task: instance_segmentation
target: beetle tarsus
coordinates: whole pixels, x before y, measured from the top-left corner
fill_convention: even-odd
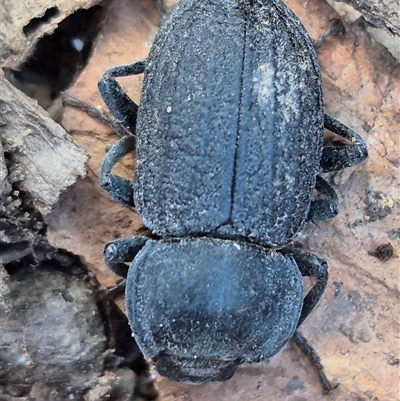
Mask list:
[[[335,19],[332,24],[325,32],[325,33],[320,36],[314,44],[315,48],[318,49],[328,37],[333,36],[338,36],[343,35],[344,31],[345,33],[345,28],[343,22],[339,19]]]
[[[339,383],[335,384],[331,384],[324,372],[324,368],[320,361],[320,358],[317,353],[315,349],[311,346],[303,335],[302,336],[297,330],[292,337],[295,342],[300,349],[308,358],[317,371],[321,384],[323,388],[323,393],[327,394],[338,387]]]
[[[368,156],[368,152],[366,144],[362,137],[357,132],[329,115],[325,114],[324,119],[324,124],[325,128],[338,135],[348,141],[349,141],[349,144],[344,144],[340,142],[335,142],[328,145],[324,145],[323,152],[320,164],[322,172],[332,172],[355,166],[365,160]]]

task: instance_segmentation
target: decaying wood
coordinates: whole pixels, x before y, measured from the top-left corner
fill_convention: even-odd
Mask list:
[[[400,36],[400,9],[398,0],[346,0],[338,1],[334,0],[334,3],[340,3],[342,2],[349,5],[361,13],[365,20],[376,27],[385,29],[394,35]]]
[[[377,41],[383,44],[396,59],[400,62],[400,48],[399,44],[400,28],[400,10],[398,0],[386,0],[382,2],[377,0],[345,0],[341,1],[333,0],[326,0],[338,13],[342,19],[350,23],[356,21]]]
[[[4,156],[4,152],[1,140],[0,141],[0,200],[3,196],[7,196],[11,190],[11,186],[7,178],[8,172],[5,159]],[[0,124],[0,128],[1,130],[1,126]]]
[[[69,394],[68,388],[76,389],[91,388],[103,370],[106,345],[102,320],[95,298],[83,278],[72,274],[74,266],[64,271],[59,270],[55,259],[51,264],[33,269],[26,267],[6,279],[9,288],[8,299],[12,306],[6,320],[2,321],[1,347],[3,351],[0,365],[2,383],[6,382],[18,387],[30,386],[41,383],[60,392]],[[68,398],[60,395],[60,399]]]
[[[12,160],[8,178],[10,183],[19,182],[31,195],[36,203],[49,211],[55,205],[61,192],[74,183],[78,177],[86,176],[86,164],[88,156],[79,146],[75,144],[62,127],[53,121],[42,108],[38,106],[36,101],[31,99],[10,84],[1,72],[0,77],[0,113],[2,117],[1,136],[2,146]]]
[[[0,47],[0,66],[5,68],[16,69],[34,52],[38,40],[45,35],[51,35],[57,27],[60,22],[73,13],[80,9],[87,9],[99,3],[99,0],[34,0],[3,0],[0,6],[1,24]]]
[[[80,258],[66,250],[54,248],[46,238],[46,224],[40,212],[34,208],[28,193],[12,188],[7,179],[7,172],[17,160],[8,159],[6,164],[0,145],[0,185],[3,189],[0,195],[0,401],[22,401],[27,400],[66,401],[72,398],[78,401],[97,401],[101,399],[114,399],[132,401],[144,400],[138,394],[138,377],[134,368],[142,372],[144,361],[131,335],[126,318],[111,300],[103,298],[99,292],[99,283]],[[153,399],[154,390],[150,387],[146,399]],[[129,366],[120,366],[127,358]],[[139,382],[147,380],[144,376]]]

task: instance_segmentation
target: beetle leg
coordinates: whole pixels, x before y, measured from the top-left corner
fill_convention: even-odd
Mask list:
[[[325,113],[324,125],[327,129],[347,140],[350,141],[350,144],[344,144],[337,142],[331,143],[324,145],[323,152],[320,164],[322,172],[331,172],[341,170],[348,167],[352,167],[360,163],[367,158],[368,152],[366,144],[364,140],[357,132],[343,124]]]
[[[288,249],[282,249],[281,252],[286,255],[292,257],[298,266],[302,276],[312,277],[317,279],[317,281],[313,286],[304,299],[303,306],[297,327],[299,327],[316,305],[321,297],[326,287],[328,278],[328,266],[325,260],[307,252],[301,251],[297,249],[290,248]]]
[[[166,9],[164,3],[164,1],[162,0],[156,0],[156,3],[159,10],[162,15],[165,15],[166,13]]]
[[[112,128],[116,133],[122,137],[131,133],[121,124],[114,119],[109,118],[109,117],[96,108],[73,97],[64,93],[62,97],[62,102],[63,106],[68,106],[73,107],[82,111],[101,122],[102,123],[106,124]]]
[[[137,116],[138,106],[133,100],[128,97],[119,84],[116,79],[118,77],[125,77],[140,74],[144,72],[146,65],[146,58],[129,65],[125,65],[114,67],[106,71],[98,84],[99,91],[104,101],[108,108],[114,116],[127,130],[135,135],[136,120]]]
[[[134,206],[133,195],[133,190],[132,181],[111,173],[113,167],[122,157],[135,149],[135,138],[131,135],[122,137],[116,144],[115,143],[107,153],[100,167],[100,186],[116,200],[125,205],[130,206]]]
[[[325,260],[309,253],[295,249],[288,250],[282,250],[284,254],[292,257],[298,266],[302,276],[307,276],[316,278],[317,282],[311,289],[306,296],[303,303],[303,307],[301,313],[297,326],[298,328],[315,307],[322,295],[326,287],[328,278],[328,266]],[[323,370],[323,366],[320,361],[320,359],[315,350],[300,333],[296,330],[292,337],[298,346],[309,359],[317,371],[325,394],[336,388],[339,385],[333,385],[330,383]]]
[[[301,335],[297,330],[292,337],[293,339],[304,354],[308,357],[312,364],[317,370],[320,381],[323,388],[324,394],[326,394],[338,387],[339,384],[332,385],[328,379],[324,372],[324,368],[320,361],[320,359],[317,353],[313,347],[309,344],[305,337]]]
[[[324,34],[323,34],[318,38],[314,44],[315,48],[318,49],[327,38],[331,36],[339,36],[344,34],[345,30],[345,28],[343,22],[339,19],[335,19],[337,20],[334,20],[331,26],[326,30]]]
[[[314,222],[321,221],[325,221],[334,218],[338,214],[339,210],[339,201],[335,190],[326,180],[317,175],[315,189],[319,192],[318,198],[312,200],[308,216],[308,220]]]
[[[143,247],[149,238],[144,236],[133,236],[115,240],[108,243],[104,248],[103,255],[105,263],[109,269],[118,275],[122,277],[126,278],[129,266],[126,262],[132,262],[136,255]]]

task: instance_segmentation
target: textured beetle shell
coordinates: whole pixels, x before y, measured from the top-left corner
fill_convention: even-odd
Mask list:
[[[180,359],[183,366],[181,371],[188,370],[196,377],[196,369],[204,368],[205,361],[215,360],[218,374],[221,362],[229,363],[238,359],[242,362],[257,362],[270,357],[280,350],[295,331],[303,303],[303,282],[297,265],[291,258],[255,245],[227,240],[199,238],[195,239],[184,239],[176,242],[149,240],[136,257],[129,270],[126,290],[127,312],[131,328],[140,348],[146,358],[154,357],[165,352],[172,357]],[[180,373],[171,379],[180,380],[185,376]],[[168,377],[172,373],[164,372]],[[190,370],[185,364],[190,363]]]
[[[216,233],[221,238],[247,238],[266,245],[285,245],[301,230],[306,220],[322,152],[323,128],[323,110],[320,74],[313,45],[305,29],[291,11],[279,1],[258,1],[251,5],[246,0],[182,0],[166,19],[155,40],[148,59],[137,126],[137,162],[134,183],[135,205],[144,223],[155,233],[162,236],[183,236]]]

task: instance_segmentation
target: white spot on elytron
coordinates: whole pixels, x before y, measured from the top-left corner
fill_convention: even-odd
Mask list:
[[[241,249],[240,245],[236,243],[232,244],[235,245],[233,246],[239,250]]]
[[[258,101],[260,102],[271,101],[271,96],[274,90],[274,70],[269,64],[264,64],[259,66],[256,73],[256,77],[253,80],[256,91],[258,95]]]
[[[169,113],[172,111],[172,107],[171,106],[167,106],[166,110],[168,114]]]

